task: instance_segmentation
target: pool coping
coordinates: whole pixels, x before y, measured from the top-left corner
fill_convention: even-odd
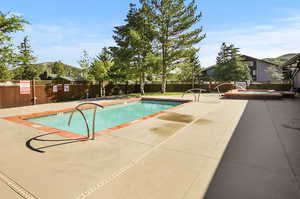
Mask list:
[[[225,93],[224,93],[223,97],[230,99],[265,99],[263,100],[270,99],[281,99],[283,98],[283,94],[282,93],[278,91],[270,92],[268,94],[268,91],[261,91],[265,93],[243,93],[238,91],[240,90],[235,89],[233,90],[231,90]],[[253,92],[261,92],[257,90]]]
[[[27,119],[46,116],[50,115],[54,115],[60,113],[72,112],[77,109],[74,108],[67,108],[65,109],[50,111],[41,112],[29,114],[4,117],[0,118],[12,122],[24,125],[25,126],[31,127],[35,129],[50,133],[54,133],[65,138],[72,139],[86,139],[87,137],[73,132],[46,126],[25,120]],[[107,106],[120,104],[128,102],[140,101],[144,100],[159,101],[167,101],[180,102],[184,102],[184,103],[176,106],[156,113],[143,117],[137,119],[132,121],[115,126],[95,133],[95,136],[99,136],[110,133],[110,132],[127,127],[132,125],[149,119],[165,113],[172,110],[175,110],[187,104],[192,102],[192,100],[183,100],[175,99],[159,98],[144,97],[140,98],[133,98],[117,100],[106,102],[96,103],[103,106]],[[88,105],[83,107],[85,109],[92,108]]]

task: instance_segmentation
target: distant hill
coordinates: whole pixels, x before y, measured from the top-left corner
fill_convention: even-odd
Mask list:
[[[296,53],[290,53],[288,54],[287,54],[280,56],[276,58],[267,58],[263,59],[263,60],[276,64],[280,65],[284,63],[296,55],[298,54]]]
[[[35,64],[37,68],[39,73],[42,74],[46,71],[48,75],[52,74],[52,69],[54,65],[55,62],[43,62],[45,63],[41,63]],[[76,78],[80,75],[81,71],[81,69],[77,67],[66,64],[64,64],[65,71],[67,76],[71,77]]]
[[[288,53],[290,54],[286,54],[275,58],[265,58],[261,60],[263,60],[279,65],[283,64],[284,63],[290,59],[298,54],[299,53]],[[204,70],[209,70],[209,69],[214,67],[217,65],[214,65],[204,68]]]

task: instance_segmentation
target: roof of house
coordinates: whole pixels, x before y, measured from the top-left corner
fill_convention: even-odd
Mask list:
[[[242,55],[240,56],[246,58],[251,59],[261,61],[266,63],[269,64],[276,66],[278,66],[278,67],[280,66],[274,63],[270,62],[260,59],[256,58],[246,55]],[[203,70],[203,71],[207,71],[212,69],[217,66],[215,65],[208,67]]]
[[[265,60],[256,58],[246,55],[241,55],[241,57],[248,58],[248,59],[252,59],[267,63],[268,64],[274,65],[275,66],[279,66],[279,65]]]
[[[48,77],[50,77],[50,78],[55,80],[59,79],[69,81],[73,81],[77,80],[73,78],[68,76],[59,76],[56,74],[49,74]]]
[[[282,65],[283,67],[290,66],[297,63],[297,62],[300,63],[300,53],[296,55],[290,59]]]
[[[212,65],[212,66],[207,67],[202,70],[203,71],[201,72],[206,71],[213,69],[215,66],[216,68],[216,65]]]

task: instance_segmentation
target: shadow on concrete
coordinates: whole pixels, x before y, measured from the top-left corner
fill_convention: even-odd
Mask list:
[[[300,120],[299,118],[295,118],[291,120],[285,124],[282,124],[283,127],[286,128],[295,130],[300,131]]]
[[[291,113],[295,108],[287,103],[283,103],[280,101],[249,100],[244,113],[241,118],[229,143],[204,198],[207,199],[236,199],[240,198],[244,199],[291,198],[295,199],[300,198],[300,187],[298,177],[295,168],[298,168],[300,164],[292,161],[293,154],[300,154],[300,145],[295,143],[296,137],[300,138],[295,132],[287,133],[287,129],[282,128],[283,120],[288,117],[295,118],[299,111]],[[294,135],[293,140],[286,136]]]
[[[41,153],[45,153],[45,151],[41,149],[45,149],[59,146],[63,145],[72,144],[80,142],[86,141],[88,140],[84,138],[74,139],[47,139],[43,137],[45,137],[56,134],[57,133],[49,133],[41,135],[32,138],[27,141],[26,142],[26,148],[27,146],[30,150]],[[33,147],[32,142],[56,142],[55,144],[51,144],[43,146],[37,147]],[[42,139],[43,138],[45,139]],[[57,143],[58,142],[60,143]]]

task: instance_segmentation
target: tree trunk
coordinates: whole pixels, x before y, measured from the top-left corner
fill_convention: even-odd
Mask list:
[[[106,86],[103,82],[102,87],[103,92],[102,90],[103,96],[106,96],[106,92],[105,88]]]
[[[163,74],[162,77],[162,82],[161,93],[165,93],[166,91],[166,82],[167,84],[166,79],[166,74]]]
[[[192,87],[194,90],[195,86],[195,73],[194,75],[195,71],[195,66],[193,66],[192,73]]]
[[[103,81],[99,81],[100,91],[100,97],[106,96],[105,95],[105,89]]]
[[[140,91],[141,95],[144,95],[145,93],[144,89],[145,83],[145,76],[144,72],[141,72],[140,75]]]
[[[165,93],[166,91],[166,67],[167,67],[166,64],[166,57],[165,46],[163,43],[162,50],[162,56],[163,56],[162,60],[163,58],[162,63],[162,82],[161,93]]]
[[[102,97],[102,90],[101,81],[99,81],[99,85],[100,97]]]
[[[125,86],[125,93],[127,96],[128,92],[128,85],[129,83],[127,79]]]

